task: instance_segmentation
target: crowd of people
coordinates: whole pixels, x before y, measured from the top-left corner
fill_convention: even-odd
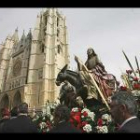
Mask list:
[[[18,107],[14,107],[10,112],[7,108],[2,108],[1,111],[2,118],[0,124],[0,133],[36,133],[38,132],[36,124],[32,122],[32,121],[28,114],[28,104],[24,102],[25,103],[21,103]]]
[[[127,91],[118,91],[111,97],[110,108],[110,114],[112,118],[115,127],[114,131],[111,132],[116,133],[140,133],[140,121],[138,117],[137,118],[138,112],[138,107],[137,102],[131,92]],[[28,104],[24,102],[25,103],[21,103],[18,107],[14,107],[10,112],[7,108],[2,108],[0,113],[1,113],[2,118],[0,121],[0,133],[39,133],[38,124],[33,121],[33,119],[28,113]],[[53,119],[49,120],[51,125],[50,129],[45,133],[85,133],[86,131],[80,129],[80,126],[79,128],[74,126],[71,122],[73,121],[71,117],[72,113],[76,112],[79,113],[79,112],[73,109],[73,111],[68,107],[66,105],[58,104],[54,110],[53,113]],[[82,116],[81,119],[85,116],[87,116],[88,109],[83,108],[80,114]],[[99,132],[94,130],[96,129],[91,129],[88,133],[96,133]],[[91,114],[91,111],[89,116],[95,118],[93,117],[97,114]],[[84,124],[85,126],[86,122],[85,119],[82,123],[82,125]],[[99,125],[97,129],[101,128],[100,127]],[[108,131],[105,133],[109,133]],[[93,127],[92,124],[91,127]]]

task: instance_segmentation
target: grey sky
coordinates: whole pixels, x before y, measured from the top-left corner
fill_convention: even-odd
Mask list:
[[[105,66],[106,70],[110,73],[114,74],[120,81],[121,70],[125,72],[125,70],[130,69],[128,64],[123,55],[122,50],[124,50],[131,62],[134,68],[136,68],[135,60],[135,56],[137,56],[139,62],[140,60],[140,8],[58,8],[59,11],[62,11],[62,14],[66,16],[66,21],[68,29],[69,39],[69,47],[70,53],[71,69],[76,69],[76,63],[74,60],[74,55],[78,56],[85,62],[87,57],[86,52],[88,47],[93,47],[95,51],[99,56],[99,57]],[[24,29],[26,34],[27,34],[30,28],[34,29],[37,14],[41,11],[41,8],[0,8],[0,42],[4,41],[8,34],[13,34],[16,27],[18,27],[20,37]]]

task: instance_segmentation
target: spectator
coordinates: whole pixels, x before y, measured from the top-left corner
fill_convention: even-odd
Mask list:
[[[135,99],[134,96],[132,96],[131,92],[125,91],[119,91],[112,96],[112,100],[110,104],[111,109],[111,113],[112,117],[117,125],[118,123],[119,125],[119,130],[118,128],[117,132],[122,133],[140,133],[140,121],[137,117],[138,110],[137,108],[137,104]]]
[[[8,108],[2,108],[0,111],[2,118],[0,121],[0,134],[3,130],[3,127],[6,122],[10,119],[10,112]]]
[[[10,112],[11,114],[10,120],[11,119],[17,118],[18,114],[18,107],[15,106],[15,108],[14,106]]]
[[[64,105],[58,105],[55,110],[54,113],[54,127],[51,131],[50,129],[50,133],[79,133],[80,131],[73,127],[71,125],[69,121],[70,117],[70,111],[68,107]]]
[[[37,127],[28,116],[28,104],[26,103],[21,103],[18,108],[18,117],[14,119],[12,119],[6,123],[5,124],[3,130],[4,133],[36,133],[37,131]]]

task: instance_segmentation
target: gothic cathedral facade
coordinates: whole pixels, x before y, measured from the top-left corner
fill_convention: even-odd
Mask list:
[[[66,22],[66,18],[61,14],[59,12],[56,8],[50,8],[44,11],[42,10],[38,16],[37,14],[37,20],[32,34],[31,29],[26,36],[24,32],[19,40],[18,33],[18,28],[12,36],[7,36],[4,43],[1,44],[0,49],[0,108],[5,107],[11,108],[18,105],[22,102],[27,102],[30,108],[41,108],[45,105],[47,100],[51,102],[56,101],[59,95],[59,91],[60,87],[56,87],[55,80],[60,69],[62,69],[65,64],[69,64],[69,58],[68,39]]]

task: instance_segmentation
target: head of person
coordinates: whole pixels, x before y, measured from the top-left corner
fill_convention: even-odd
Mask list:
[[[61,105],[61,104],[57,106],[54,111],[54,123],[55,125],[59,124],[59,123],[64,121],[65,122],[69,121],[70,117],[70,110],[67,106],[63,105]]]
[[[20,113],[27,114],[28,112],[28,104],[24,102],[22,103],[18,106],[18,113]]]
[[[93,48],[88,48],[87,51],[87,55],[89,56],[94,55],[92,56],[96,56],[96,54]]]
[[[3,119],[5,117],[10,117],[10,112],[8,108],[1,108],[1,110],[0,111],[2,112],[0,112]]]
[[[112,96],[110,104],[112,119],[113,117],[114,122],[121,125],[125,120],[133,116],[136,116],[138,112],[137,103],[134,96],[133,96],[131,92],[127,91],[119,91],[117,92]]]
[[[18,107],[16,106],[12,108],[10,112],[11,113],[11,117],[15,117],[18,116]]]

